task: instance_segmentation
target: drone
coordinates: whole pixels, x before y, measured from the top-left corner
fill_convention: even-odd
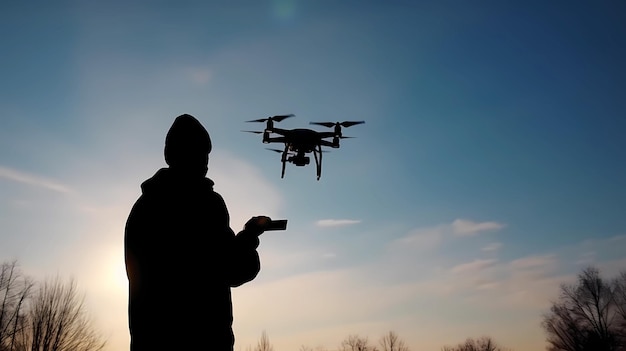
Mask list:
[[[280,143],[284,144],[284,149],[279,149],[267,148],[267,149],[281,154],[281,161],[282,165],[281,178],[284,178],[286,163],[291,163],[300,167],[310,164],[310,157],[306,155],[312,153],[315,160],[318,181],[321,177],[322,161],[322,154],[328,150],[322,150],[322,146],[334,148],[340,148],[340,139],[352,138],[343,135],[342,128],[365,123],[364,121],[322,122],[309,122],[313,125],[319,125],[334,129],[333,131],[323,132],[305,128],[289,129],[283,129],[275,127],[274,124],[282,121],[287,118],[294,117],[294,113],[293,114],[279,115],[253,120],[245,121],[248,122],[255,122],[266,123],[266,128],[262,131],[258,131],[242,130],[246,132],[258,134],[263,134],[262,141],[264,144],[275,143]]]

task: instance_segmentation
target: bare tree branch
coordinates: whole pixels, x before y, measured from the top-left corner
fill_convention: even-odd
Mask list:
[[[266,331],[263,331],[260,339],[258,342],[257,346],[255,347],[255,351],[273,351],[273,347],[270,342],[268,337]]]
[[[31,330],[29,342],[29,349],[43,351],[98,351],[104,349],[105,343],[92,327],[90,321],[87,317],[84,304],[84,298],[78,295],[77,287],[75,282],[72,278],[66,285],[58,277],[45,281],[34,297],[30,311],[29,318]]]
[[[377,348],[374,346],[370,346],[368,342],[368,337],[361,337],[358,335],[354,334],[349,336],[341,342],[341,351],[377,351]]]
[[[30,278],[24,276],[20,270],[16,260],[4,263],[0,267],[0,350],[13,350],[16,344],[16,340],[23,325],[24,314],[23,309],[25,300],[29,297],[33,284]]]
[[[499,346],[495,343],[491,337],[484,336],[478,339],[469,338],[463,343],[461,343],[454,347],[452,346],[444,346],[441,351],[505,351],[507,350]]]
[[[409,348],[405,344],[403,340],[399,339],[399,337],[394,331],[390,331],[382,337],[379,342],[382,350],[380,351],[409,351]]]
[[[610,284],[602,278],[598,269],[594,267],[588,267],[578,274],[578,281],[576,285],[562,285],[559,300],[553,303],[548,314],[543,316],[542,326],[547,334],[547,340],[552,351],[612,351],[623,350],[623,327],[620,311],[623,307],[619,294],[619,283]]]

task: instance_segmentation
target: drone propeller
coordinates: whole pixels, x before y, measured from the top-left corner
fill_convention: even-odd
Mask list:
[[[282,153],[285,151],[283,150],[270,148],[266,148],[266,150],[273,151],[278,153]]]
[[[284,150],[269,148],[265,148],[266,150],[273,151],[279,153],[283,153],[284,151]],[[296,155],[296,153],[292,151],[288,151],[288,155]],[[320,151],[326,153],[331,152],[330,150],[322,150]]]
[[[362,124],[366,122],[364,121],[345,121],[343,122],[310,122],[310,124],[317,125],[321,125],[330,128],[338,126],[347,127],[354,126],[352,125]]]
[[[345,121],[339,124],[344,127],[349,127],[354,125],[363,124],[366,122],[364,121]]]
[[[246,130],[242,130],[242,132],[246,132],[258,134],[262,134],[264,132],[262,131],[254,131]]]
[[[270,120],[274,121],[279,122],[287,118],[295,116],[294,114],[287,114],[285,115],[277,115],[266,118],[259,119],[246,121],[247,122],[264,122]]]

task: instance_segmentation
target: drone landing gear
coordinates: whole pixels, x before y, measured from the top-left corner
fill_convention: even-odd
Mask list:
[[[282,163],[281,178],[284,178],[285,171],[287,159],[288,148],[288,144],[285,144],[285,146],[281,159]]]
[[[313,152],[316,163],[317,178],[318,182],[321,176],[321,169],[322,155],[321,144],[318,144],[318,149]],[[319,161],[317,155],[319,152]]]

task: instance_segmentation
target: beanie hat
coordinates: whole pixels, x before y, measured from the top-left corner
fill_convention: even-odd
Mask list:
[[[166,163],[171,166],[174,164],[184,164],[193,159],[193,155],[204,154],[210,153],[212,146],[210,137],[207,131],[196,118],[188,114],[184,114],[179,116],[175,119],[166,136],[164,154]]]

